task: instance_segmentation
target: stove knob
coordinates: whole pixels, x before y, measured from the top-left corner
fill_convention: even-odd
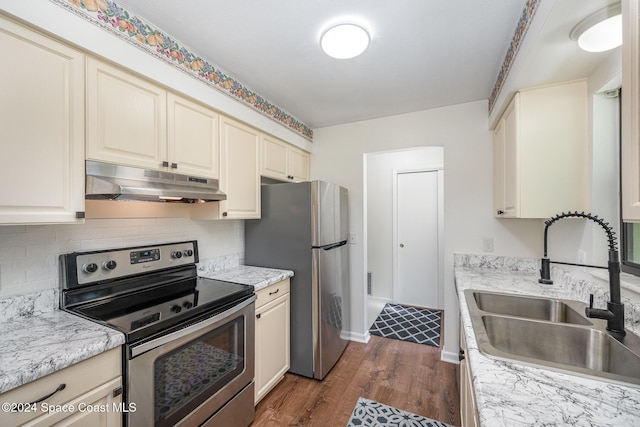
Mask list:
[[[117,266],[117,262],[113,260],[108,260],[110,261],[105,261],[103,264],[103,268],[106,270],[114,270]]]
[[[185,309],[189,309],[193,307],[193,303],[189,301],[184,301],[182,305]]]
[[[176,251],[171,253],[171,257],[175,259],[180,259],[182,256],[182,252],[178,251]]]
[[[95,263],[87,263],[89,264],[84,264],[82,267],[82,271],[88,274],[90,274],[96,272],[98,269],[98,265]]]
[[[182,309],[181,307],[177,305],[173,305],[170,309],[171,312],[174,313],[180,313]]]
[[[193,250],[189,249],[188,249],[184,251],[184,255],[187,257],[189,257],[193,256]]]

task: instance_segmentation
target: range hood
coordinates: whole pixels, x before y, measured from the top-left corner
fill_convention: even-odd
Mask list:
[[[101,200],[128,200],[162,202],[196,203],[226,200],[227,196],[219,190],[218,180],[191,176],[168,172],[138,168],[93,161],[86,161],[86,199]]]

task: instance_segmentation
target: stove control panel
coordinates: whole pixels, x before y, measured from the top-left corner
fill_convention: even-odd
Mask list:
[[[107,319],[107,322],[121,329],[129,332],[143,328],[162,320],[166,320],[190,309],[195,306],[197,294],[193,293],[170,301],[161,303],[117,318]]]
[[[67,254],[62,256],[67,276],[71,275],[73,280],[66,279],[67,287],[73,287],[105,280],[109,280],[179,266],[198,263],[197,241],[185,241],[187,242],[174,243],[143,247]]]

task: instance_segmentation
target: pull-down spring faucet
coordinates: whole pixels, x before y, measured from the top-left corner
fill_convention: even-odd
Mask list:
[[[552,284],[553,282],[550,277],[550,261],[547,256],[547,241],[548,229],[552,224],[561,219],[571,217],[577,217],[591,220],[603,227],[607,235],[609,248],[608,270],[609,274],[610,300],[607,304],[607,309],[599,309],[593,308],[593,294],[590,295],[590,304],[585,310],[586,316],[590,318],[597,318],[607,320],[607,330],[614,335],[621,337],[625,335],[624,322],[624,306],[621,302],[620,291],[620,266],[619,255],[616,244],[617,238],[611,226],[603,220],[592,214],[583,212],[580,213],[576,212],[561,213],[545,221],[544,240],[544,255],[541,261],[541,266],[539,283],[548,284]],[[581,264],[573,264],[576,265],[585,265]]]

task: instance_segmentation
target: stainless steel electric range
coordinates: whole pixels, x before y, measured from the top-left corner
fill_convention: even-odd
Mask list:
[[[125,387],[124,398],[129,409],[124,416],[125,424],[133,427],[164,426],[250,425],[254,415],[254,373],[255,297],[253,287],[197,277],[198,248],[196,240],[175,243],[74,253],[61,255],[61,309],[117,329],[125,334],[126,342],[123,348],[123,359]]]

